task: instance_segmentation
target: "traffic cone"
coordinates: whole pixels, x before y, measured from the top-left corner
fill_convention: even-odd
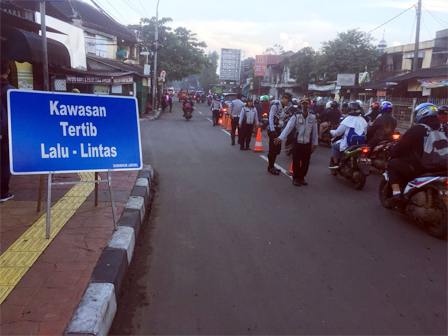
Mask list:
[[[289,169],[288,175],[292,176],[293,174],[293,160],[291,160],[290,171]]]
[[[226,131],[230,131],[232,130],[231,119],[229,115],[227,118],[226,129]]]
[[[261,130],[262,129],[258,128],[256,139],[255,146],[253,150],[255,152],[264,152],[263,147],[262,137]]]
[[[222,125],[222,118],[219,118],[217,123],[219,124],[217,125]]]
[[[222,124],[221,126],[225,128],[226,128],[227,122],[227,115],[223,114],[222,120]]]
[[[235,136],[238,136],[239,135],[238,132],[239,127],[237,125],[235,132]]]

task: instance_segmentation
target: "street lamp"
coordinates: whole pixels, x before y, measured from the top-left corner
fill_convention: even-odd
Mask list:
[[[156,95],[158,83],[157,78],[157,59],[158,39],[158,10],[159,2],[160,0],[157,1],[156,12],[155,33],[155,41],[154,64],[153,85],[153,99],[152,106],[154,110],[157,108],[156,105],[157,100],[156,99]]]

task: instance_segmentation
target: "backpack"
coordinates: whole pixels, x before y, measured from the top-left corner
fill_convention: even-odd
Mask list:
[[[427,131],[427,135],[424,141],[424,149],[423,154],[421,159],[421,163],[422,167],[428,170],[433,171],[447,171],[448,149],[448,139],[444,131],[443,127],[437,130],[433,130],[428,126],[424,124],[420,124],[425,127]]]
[[[347,136],[347,142],[348,146],[359,145],[366,144],[366,138],[364,134],[363,135],[359,135],[356,133],[354,128],[350,128],[349,132]]]

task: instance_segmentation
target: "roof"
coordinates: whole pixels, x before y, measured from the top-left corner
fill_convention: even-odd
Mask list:
[[[40,5],[39,1],[28,1],[20,0],[22,1],[4,0],[0,0],[0,3],[2,10],[23,10],[27,11],[40,12]],[[61,20],[65,22],[71,22],[70,18],[68,17],[57,8],[56,8],[52,2],[46,2],[46,15]]]
[[[284,55],[267,55],[267,65],[276,65],[283,61],[284,57]]]
[[[101,12],[96,8],[84,2],[77,0],[70,1],[66,0],[61,2],[54,2],[53,5],[57,7],[63,13],[70,17],[82,19],[82,24],[84,27],[94,29],[120,38],[132,42],[137,43],[137,39],[134,33],[124,26],[117,22],[107,15]]]
[[[86,55],[87,60],[87,64],[89,71],[93,71],[97,72],[106,71],[108,72],[115,71],[115,72],[124,71],[135,74],[140,76],[149,77],[143,75],[143,68],[139,65],[128,64],[120,61],[91,55]]]
[[[444,76],[448,76],[448,66],[445,65],[443,66],[432,68],[422,69],[402,75],[396,76],[388,79],[388,81],[395,82],[405,81],[406,80],[418,78],[431,78]]]

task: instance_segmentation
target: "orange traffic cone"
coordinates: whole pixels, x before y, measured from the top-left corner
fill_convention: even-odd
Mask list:
[[[293,161],[291,161],[290,169],[288,173],[288,175],[292,176],[293,174]]]
[[[217,123],[219,124],[217,125],[222,125],[222,118],[219,118]]]
[[[238,132],[239,126],[237,126],[235,131],[235,135],[238,136],[239,135]]]
[[[227,115],[223,114],[222,120],[222,124],[221,126],[225,128],[226,128],[227,120]]]
[[[256,139],[255,146],[253,151],[256,152],[264,152],[263,147],[262,137],[261,130],[262,129],[258,128]]]
[[[226,131],[231,131],[232,129],[231,120],[230,116],[231,115],[227,116]]]

